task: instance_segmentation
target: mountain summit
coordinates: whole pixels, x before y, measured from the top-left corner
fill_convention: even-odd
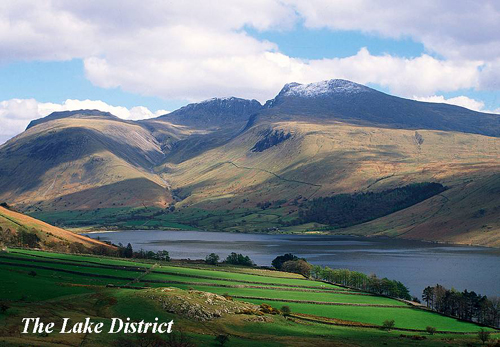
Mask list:
[[[226,98],[213,98],[197,103],[189,104],[177,110],[165,115],[159,117],[158,119],[167,121],[178,124],[193,126],[215,127],[237,123],[246,122],[250,115],[260,110],[263,106],[256,100],[250,100],[232,97]]]
[[[82,109],[82,110],[67,111],[53,112],[45,117],[34,120],[29,123],[26,129],[27,130],[36,125],[44,123],[49,121],[66,118],[84,118],[95,117],[108,119],[113,120],[121,120],[115,116],[108,112],[99,111],[99,110]]]
[[[353,82],[339,79],[334,79],[305,85],[297,83],[287,83],[275,98],[266,102],[264,109],[256,116],[251,118],[249,124],[256,124],[260,121],[293,120],[340,121],[354,124],[399,129],[421,129],[454,131],[500,137],[500,115],[477,112],[454,105],[422,102],[393,96]]]
[[[279,96],[317,97],[323,97],[337,93],[350,94],[373,91],[370,88],[353,82],[341,79],[332,79],[308,84],[290,83],[285,85],[279,94]]]

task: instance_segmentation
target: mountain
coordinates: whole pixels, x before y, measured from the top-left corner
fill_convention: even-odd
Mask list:
[[[159,205],[164,206],[173,201],[164,181],[150,171],[164,156],[160,143],[149,131],[136,123],[122,120],[109,114],[85,110],[72,112],[56,113],[31,124],[26,131],[0,146],[0,195],[3,201],[15,204],[18,208],[29,211],[49,208],[58,210],[71,209],[87,209],[117,206]]]
[[[98,119],[102,119],[119,120],[119,118],[115,116],[108,112],[104,112],[97,110],[78,110],[74,111],[68,111],[54,112],[49,115],[45,117],[34,120],[30,122],[26,129],[27,130],[34,126],[47,122],[59,119],[68,118],[76,118],[74,119],[81,118],[91,119],[94,117]]]
[[[246,122],[251,115],[259,111],[263,107],[257,100],[249,100],[233,97],[228,98],[214,98],[198,103],[192,103],[168,114],[159,117],[158,119],[167,121],[176,124],[186,125],[195,127],[212,128],[231,125]]]
[[[346,226],[329,232],[366,235],[375,234],[438,241],[487,245],[500,247],[500,116],[476,112],[452,105],[426,103],[395,97],[349,81],[332,80],[305,85],[288,83],[275,98],[262,105],[256,101],[235,98],[213,99],[190,105],[158,118],[135,122],[121,120],[111,115],[94,111],[80,111],[51,115],[30,125],[27,130],[0,147],[0,199],[43,219],[76,225],[89,218],[99,225],[97,217],[106,214],[105,227],[114,227],[112,219],[131,220],[130,226],[153,227],[186,224],[204,229],[231,231],[264,232],[275,231],[290,232],[330,228],[316,223],[297,225],[298,217],[313,199],[341,194],[352,195],[369,192],[381,192],[421,182],[441,183],[446,190],[421,202],[363,224]]]
[[[181,126],[188,127],[191,134],[173,144],[169,151],[165,155],[165,161],[175,163],[179,163],[202,153],[209,149],[218,147],[226,143],[238,133],[248,121],[251,116],[262,109],[262,105],[257,100],[249,100],[232,97],[227,98],[215,98],[196,103],[190,104],[168,114],[158,117],[154,121],[148,120],[142,122],[154,128],[151,123],[167,122]]]
[[[27,246],[33,248],[40,248],[48,250],[63,251],[69,251],[81,253],[98,252],[114,252],[116,248],[105,243],[58,228],[36,219],[4,207],[0,205],[0,243],[9,246]]]
[[[421,102],[392,96],[350,81],[336,79],[304,85],[295,83],[286,84],[276,97],[265,104],[266,111],[255,117],[275,120],[280,119],[287,120],[292,119],[318,117],[322,119],[343,121],[356,124],[398,129],[422,129],[464,132],[499,137],[500,133],[500,116],[496,114],[489,114],[472,111],[465,108],[453,105]]]

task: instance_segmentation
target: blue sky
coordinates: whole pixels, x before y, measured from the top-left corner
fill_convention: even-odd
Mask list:
[[[420,1],[357,1],[355,6],[344,1],[298,0],[222,1],[210,4],[195,0],[167,4],[157,3],[139,7],[135,1],[107,1],[103,7],[96,2],[47,1],[9,2],[0,10],[0,20],[5,27],[0,34],[0,137],[0,143],[22,131],[29,121],[54,111],[88,107],[112,112],[123,118],[134,119],[153,117],[189,103],[212,97],[233,96],[257,99],[262,102],[273,97],[286,82],[308,83],[334,78],[345,78],[396,95],[419,100],[450,103],[486,112],[500,112],[500,5],[493,1],[480,1],[467,5],[448,0],[425,5]]]
[[[94,85],[86,78],[82,59],[74,59],[67,61],[16,61],[0,65],[0,100],[33,98],[40,102],[63,103],[66,99],[95,100],[101,100],[111,105],[123,106],[130,108],[136,106],[145,106],[152,110],[162,109],[174,110],[188,103],[187,99],[178,98],[172,99],[144,95],[123,91],[120,87],[112,88],[104,88]],[[292,57],[305,59],[342,58],[354,55],[364,46],[372,53],[377,55],[388,54],[409,58],[420,56],[425,50],[423,45],[408,38],[396,39],[381,38],[376,36],[352,31],[336,32],[326,29],[313,29],[309,30],[298,24],[293,30],[272,30],[260,31],[250,28],[243,29],[246,33],[260,40],[267,40],[276,44],[280,52]],[[371,83],[372,87],[388,92],[387,88]]]

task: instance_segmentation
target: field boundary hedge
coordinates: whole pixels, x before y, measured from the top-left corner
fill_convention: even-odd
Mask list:
[[[277,298],[270,298],[254,296],[246,296],[230,295],[234,298],[256,300],[270,301],[285,302],[305,304],[325,305],[336,306],[348,306],[371,307],[392,308],[411,309],[413,308],[409,306],[391,305],[370,304],[360,303],[341,303],[320,301],[304,300],[283,299]]]
[[[3,262],[0,259],[0,265],[4,265],[45,270],[68,273],[89,277],[112,279],[129,281],[137,283],[147,283],[170,284],[216,287],[229,288],[241,288],[264,289],[277,289],[277,287],[261,286],[244,286],[224,284],[201,282],[189,282],[170,280],[165,280],[143,279],[141,277],[148,274],[143,272],[142,276],[136,277],[128,277],[112,275],[97,274],[64,269],[54,268],[40,265],[22,264]],[[334,294],[360,295],[364,295],[364,293],[349,293],[319,290],[303,290],[292,288],[288,288],[279,288],[280,290],[291,291],[307,292],[322,293],[326,292]]]
[[[179,273],[170,271],[153,270],[149,273],[156,274],[173,275],[183,277],[214,280],[236,282],[241,283],[256,284],[270,286],[275,286],[295,288],[304,288],[316,290],[320,290],[323,292],[343,292],[343,291],[336,289],[323,288],[316,286],[308,286],[289,284],[282,284],[278,283],[276,284],[263,282],[242,280],[198,275],[194,275]],[[77,266],[92,268],[102,268],[138,272],[147,272],[149,268],[116,265],[102,264],[91,265],[83,264],[75,264],[63,260],[59,261],[55,260],[39,260],[24,258],[9,257],[2,254],[0,258],[29,262]],[[360,294],[368,294],[366,293],[357,293]],[[347,293],[350,291],[344,291]]]
[[[316,318],[305,316],[301,314],[289,314],[290,317],[316,323],[325,324],[329,325],[342,326],[354,328],[363,328],[384,330],[383,326],[373,325],[359,322],[353,322],[353,324],[346,323],[342,323],[329,320],[323,320],[319,318],[321,317]],[[444,331],[438,330],[435,334],[445,334],[468,335],[477,335],[477,332],[466,332]],[[400,328],[395,327],[390,329],[391,330],[423,333],[427,333],[427,331],[422,329]],[[489,333],[496,334],[500,334],[500,331],[492,331]]]

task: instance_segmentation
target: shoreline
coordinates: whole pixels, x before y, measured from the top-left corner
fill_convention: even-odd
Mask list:
[[[70,229],[66,229],[81,235],[92,234],[100,234],[133,231],[156,232],[198,232],[202,233],[207,232],[235,234],[263,235],[304,236],[340,236],[371,239],[383,239],[422,242],[429,244],[463,247],[477,247],[500,251],[500,247],[488,246],[470,243],[459,243],[448,241],[443,241],[419,239],[394,237],[383,235],[362,235],[352,234],[332,233],[320,231],[311,231],[287,233],[279,233],[273,232],[267,233],[220,231],[203,230],[161,229],[117,229],[103,230],[81,231],[77,232]]]

